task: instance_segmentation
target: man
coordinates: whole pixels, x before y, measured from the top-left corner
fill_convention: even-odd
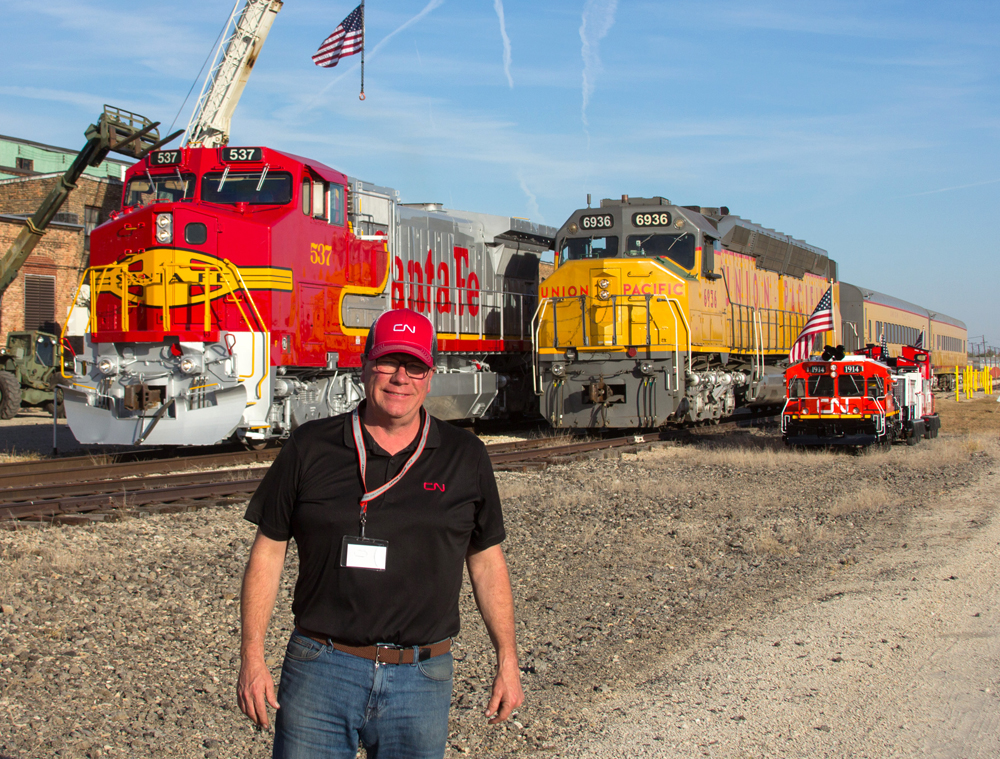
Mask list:
[[[361,366],[366,399],[355,413],[307,423],[294,431],[251,500],[245,518],[259,526],[243,580],[241,667],[237,689],[239,707],[257,726],[268,727],[267,704],[276,709],[274,756],[286,759],[354,758],[360,739],[371,757],[442,757],[445,747],[452,686],[451,638],[459,632],[458,600],[465,562],[477,603],[497,654],[497,669],[487,713],[490,724],[504,720],[524,701],[516,655],[512,591],[500,543],[505,536],[498,492],[485,446],[473,435],[433,418],[421,408],[432,383],[435,336],[430,320],[405,308],[381,314],[372,325]],[[296,625],[286,650],[277,700],[264,656],[264,636],[274,604],[289,538],[296,538],[300,566],[292,605]]]

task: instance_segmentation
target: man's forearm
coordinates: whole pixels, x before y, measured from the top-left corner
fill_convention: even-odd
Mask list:
[[[241,655],[244,659],[249,656],[263,656],[265,635],[274,606],[288,543],[269,540],[258,531],[250,556],[243,580],[241,596]]]
[[[482,551],[470,552],[466,559],[476,602],[498,657],[498,663],[503,664],[505,660],[512,659],[515,664],[517,660],[514,609],[512,593],[508,571],[501,548],[497,545]]]

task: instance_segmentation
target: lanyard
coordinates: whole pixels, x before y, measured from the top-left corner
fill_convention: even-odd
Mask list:
[[[425,412],[419,442],[416,449],[404,465],[400,472],[392,479],[373,491],[368,491],[365,479],[367,458],[358,410],[356,408],[352,413],[352,423],[354,440],[362,482],[365,491],[360,500],[360,536],[364,537],[368,503],[382,495],[394,486],[401,479],[417,460],[423,451],[428,437],[430,426],[430,416]]]

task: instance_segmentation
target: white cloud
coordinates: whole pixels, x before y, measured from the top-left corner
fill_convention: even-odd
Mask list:
[[[584,126],[588,124],[586,111],[594,88],[594,80],[602,69],[599,53],[599,43],[608,33],[614,23],[617,4],[617,0],[587,0],[583,12],[579,32],[582,44],[581,52],[583,61],[582,84],[582,104],[581,113]]]
[[[506,29],[505,24],[504,9],[502,0],[494,0],[494,7],[499,20],[500,30],[503,43],[503,57],[504,71],[510,87],[512,90],[514,85],[510,69],[511,65],[511,44]]]

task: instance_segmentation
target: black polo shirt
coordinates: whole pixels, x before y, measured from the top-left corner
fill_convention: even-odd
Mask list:
[[[433,418],[425,450],[404,477],[385,494],[368,504],[366,537],[388,541],[385,572],[340,567],[342,536],[359,534],[360,499],[364,492],[359,471],[350,414],[305,423],[291,434],[249,503],[245,518],[258,525],[265,536],[277,541],[296,540],[300,565],[292,606],[297,626],[349,645],[394,644],[404,646],[429,644],[457,634],[460,628],[458,603],[467,549],[484,549],[502,542],[505,536],[500,500],[489,457],[482,442],[473,434]],[[391,457],[363,430],[367,456],[367,488],[372,491],[397,475],[417,446],[419,436],[404,450]]]

